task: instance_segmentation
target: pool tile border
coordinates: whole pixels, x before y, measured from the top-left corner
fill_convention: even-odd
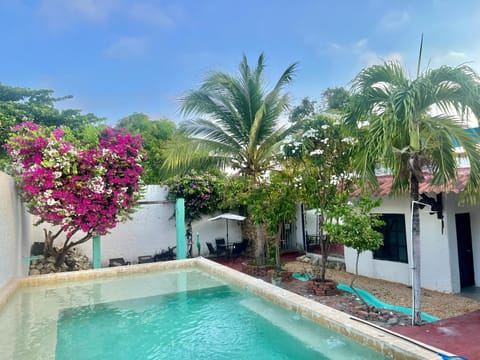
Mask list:
[[[355,320],[352,316],[294,293],[202,257],[197,258],[137,265],[133,265],[100,269],[32,276],[12,280],[0,290],[0,310],[19,288],[91,279],[113,277],[131,274],[191,268],[199,268],[210,274],[225,280],[237,286],[269,300],[314,321],[323,326],[348,337],[389,357],[400,360],[438,360],[437,349],[413,340],[409,341],[402,338]],[[425,346],[432,350],[428,350],[421,346]]]

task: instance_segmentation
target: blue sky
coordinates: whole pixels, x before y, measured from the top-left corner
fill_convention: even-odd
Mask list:
[[[477,36],[480,25],[480,1],[414,0],[395,1],[381,0],[324,0],[183,0],[173,1],[145,0],[0,0],[0,31],[2,35],[0,81],[4,84],[24,87],[53,89],[56,96],[73,95],[75,99],[63,102],[63,107],[81,109],[107,118],[111,123],[134,112],[144,112],[155,118],[165,116],[176,122],[183,120],[178,112],[178,98],[189,89],[196,88],[209,70],[235,72],[243,54],[254,64],[260,52],[266,55],[266,76],[272,85],[288,65],[298,61],[299,67],[295,80],[288,88],[294,105],[306,96],[318,100],[327,87],[346,86],[362,68],[389,59],[398,59],[415,75],[420,33],[424,33],[424,66],[457,65],[467,62],[480,72],[480,43]]]

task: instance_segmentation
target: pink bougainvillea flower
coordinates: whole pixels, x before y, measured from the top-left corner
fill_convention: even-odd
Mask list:
[[[69,242],[72,236],[80,230],[88,235],[81,238],[87,240],[94,234],[104,235],[118,223],[126,220],[140,198],[141,176],[144,170],[140,162],[143,154],[142,145],[143,138],[107,127],[103,133],[98,146],[79,150],[72,144],[63,140],[63,130],[58,128],[52,131],[39,126],[30,120],[14,127],[12,136],[4,147],[10,156],[14,171],[13,175],[21,187],[22,197],[31,213],[54,225],[60,225],[67,238],[63,248],[79,243]]]

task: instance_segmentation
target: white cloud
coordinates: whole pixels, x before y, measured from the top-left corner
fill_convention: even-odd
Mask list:
[[[104,54],[108,57],[117,58],[123,58],[140,57],[144,56],[147,52],[148,48],[148,40],[144,37],[122,37],[117,40],[107,48],[104,50]]]
[[[140,22],[156,26],[167,27],[173,26],[174,22],[173,18],[166,13],[161,7],[155,4],[146,2],[141,3],[135,2],[128,11],[128,15],[134,19]]]
[[[457,66],[467,62],[471,62],[476,57],[472,57],[471,55],[464,52],[456,51],[449,51],[447,52],[443,52],[439,54],[432,56],[428,64],[430,68],[436,68],[444,65],[453,66]],[[471,65],[473,64],[468,64]]]
[[[96,23],[103,23],[109,18],[118,5],[118,2],[114,0],[42,0],[39,9],[40,15],[46,20],[48,25],[53,28],[64,28],[69,26],[74,23],[81,21],[86,21]]]
[[[401,53],[397,52],[393,52],[385,54],[380,54],[373,50],[369,48],[369,42],[367,38],[363,38],[347,45],[343,45],[336,43],[332,43],[329,47],[329,51],[337,56],[341,55],[346,56],[350,55],[356,57],[359,61],[361,67],[367,66],[371,66],[377,64],[381,64],[386,61],[394,61],[403,62],[403,57]]]
[[[370,66],[379,64],[383,64],[384,62],[395,61],[401,63],[403,63],[403,57],[401,53],[395,52],[383,55],[379,55],[378,53],[371,51],[366,51],[361,54],[360,55],[359,57],[363,65]]]
[[[391,11],[383,16],[380,20],[378,25],[380,29],[389,31],[396,30],[401,28],[409,22],[411,18],[410,14],[406,11]]]
[[[367,47],[368,43],[368,39],[364,38],[360,39],[360,40],[353,44],[353,47],[354,51],[362,51]]]

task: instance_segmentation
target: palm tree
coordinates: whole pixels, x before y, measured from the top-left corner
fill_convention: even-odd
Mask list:
[[[189,136],[189,142],[179,146],[185,151],[171,151],[167,148],[164,168],[180,170],[188,168],[195,164],[215,164],[229,167],[257,183],[262,175],[275,166],[275,155],[279,152],[282,141],[295,127],[280,126],[280,115],[288,108],[289,96],[282,92],[283,87],[291,82],[297,65],[293,64],[288,66],[272,89],[267,92],[263,72],[265,67],[263,54],[260,54],[255,69],[251,69],[244,55],[240,64],[238,78],[219,71],[210,72],[199,88],[188,93],[181,100],[181,110],[184,116],[195,116],[195,118],[183,124],[183,129]],[[262,239],[257,239],[257,261],[261,261],[263,245]],[[209,161],[200,161],[207,156]]]
[[[456,181],[456,156],[454,150],[455,146],[461,145],[470,163],[470,173],[469,182],[463,194],[463,199],[473,202],[478,195],[480,180],[480,155],[477,149],[479,137],[466,132],[462,122],[464,116],[472,113],[479,119],[480,111],[479,76],[469,67],[464,65],[456,67],[443,66],[437,69],[420,72],[421,46],[416,79],[410,79],[398,62],[390,62],[365,68],[354,78],[352,87],[353,97],[346,118],[348,123],[355,126],[363,135],[356,163],[358,173],[364,185],[377,184],[375,170],[378,166],[392,173],[394,191],[409,191],[411,200],[414,275],[412,284],[414,297],[412,322],[416,325],[421,324],[420,247],[420,226],[418,206],[419,194],[419,183],[423,182],[425,172],[432,175],[432,185],[447,185]]]

